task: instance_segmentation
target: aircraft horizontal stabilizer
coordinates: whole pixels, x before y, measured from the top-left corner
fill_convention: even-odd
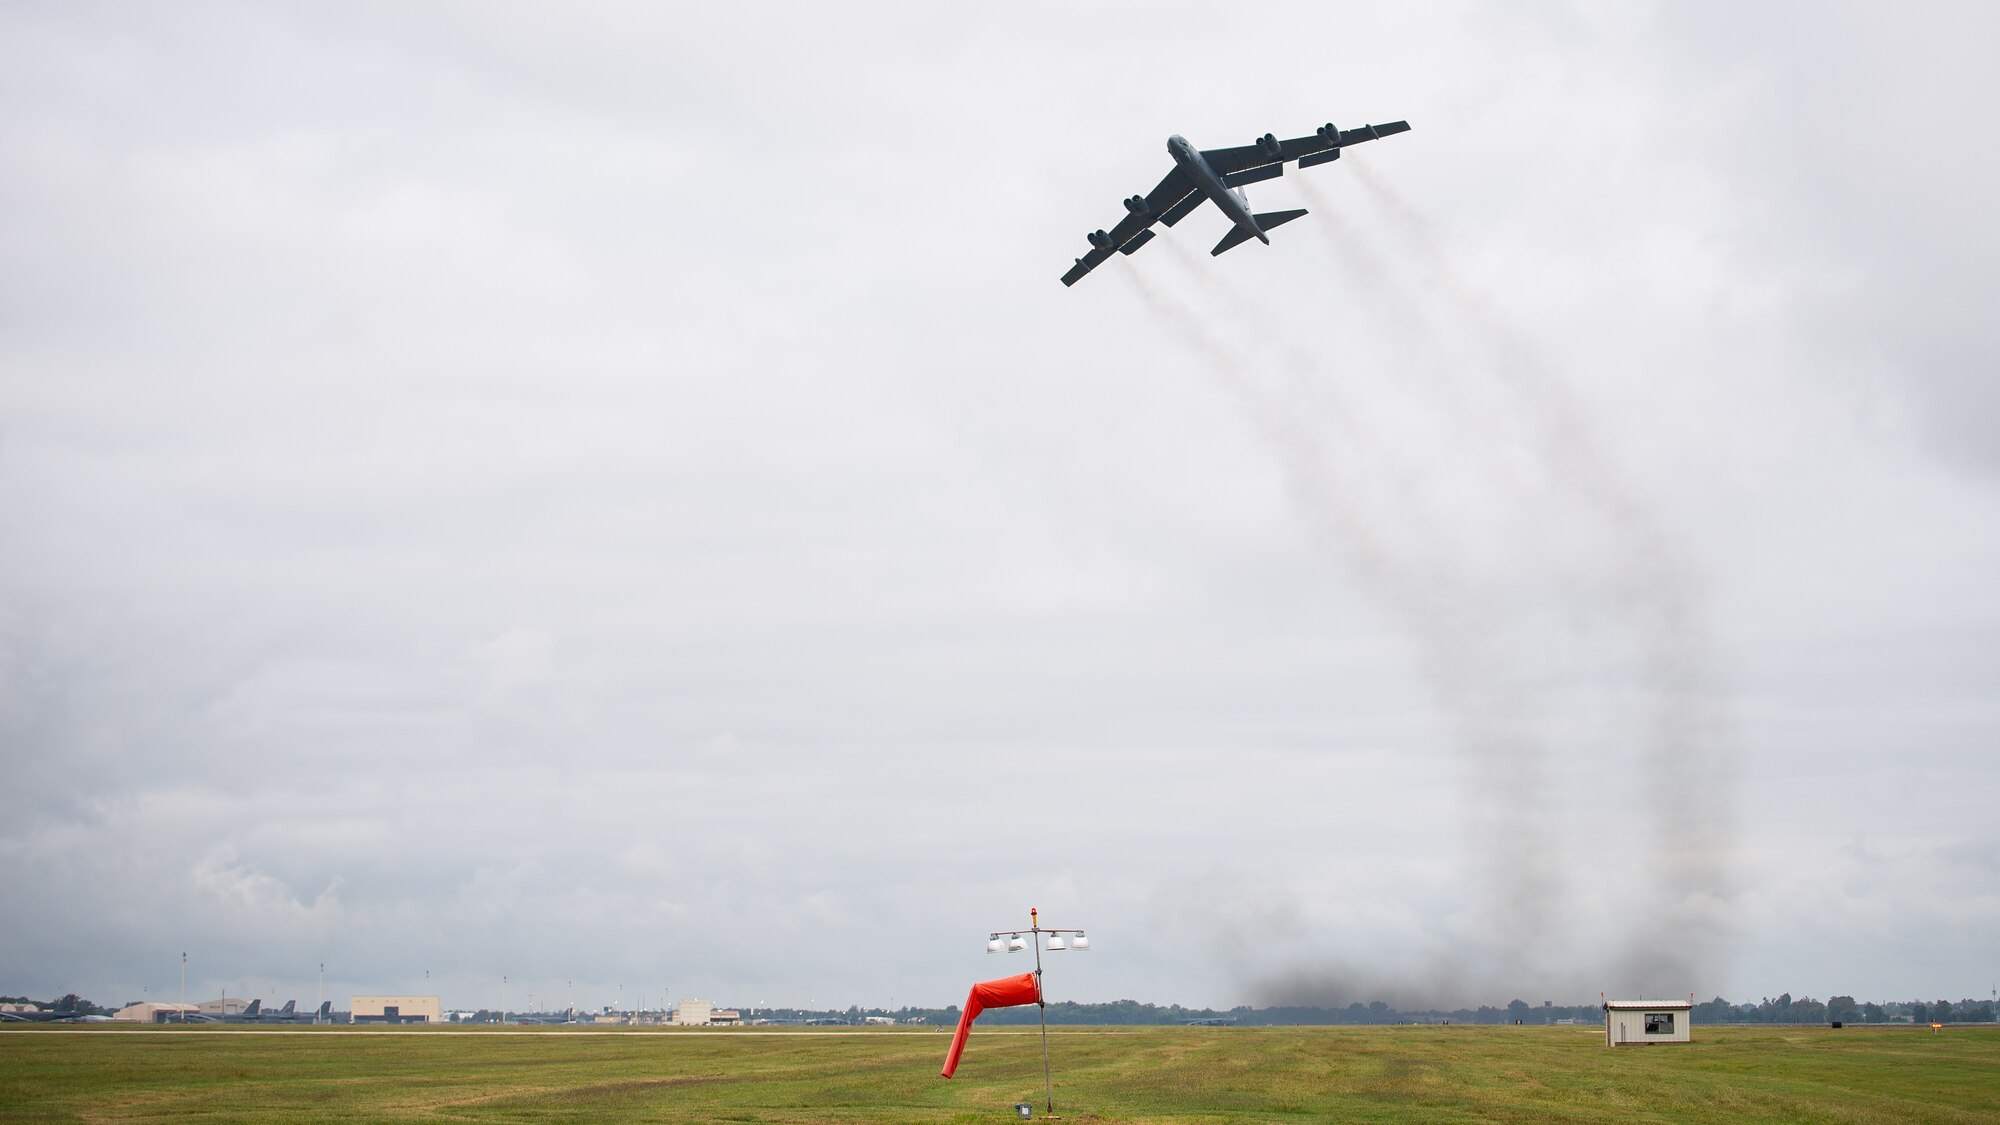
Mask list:
[[[1257,214],[1253,216],[1257,226],[1268,233],[1269,230],[1308,213],[1305,209],[1292,210]],[[1215,257],[1253,237],[1244,227],[1236,226],[1229,231],[1210,253]]]
[[[1254,216],[1258,226],[1267,232],[1274,228],[1309,213],[1304,209],[1258,214]]]
[[[1217,256],[1253,237],[1245,228],[1233,225],[1229,231],[1211,251],[1211,256]]]

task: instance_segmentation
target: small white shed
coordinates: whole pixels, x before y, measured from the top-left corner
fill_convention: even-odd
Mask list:
[[[1690,1029],[1692,1002],[1688,1000],[1606,1000],[1604,1004],[1606,1046],[1691,1042]]]

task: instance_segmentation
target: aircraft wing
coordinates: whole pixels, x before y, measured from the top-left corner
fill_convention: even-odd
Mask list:
[[[1128,206],[1126,215],[1105,235],[1110,245],[1101,244],[1093,235],[1091,251],[1079,258],[1062,279],[1066,286],[1072,285],[1109,258],[1114,251],[1130,255],[1152,238],[1151,226],[1157,221],[1173,226],[1204,198],[1184,172],[1176,165],[1144,199],[1144,211],[1134,212]]]
[[[1191,198],[1201,199],[1197,188],[1178,165],[1145,197],[1148,210],[1152,215],[1160,217],[1170,227],[1188,212],[1180,208]]]
[[[1279,142],[1276,158],[1262,143],[1203,151],[1202,156],[1217,174],[1225,177],[1250,170],[1284,163],[1410,130],[1407,120],[1338,131],[1339,145],[1318,133]]]
[[[1169,227],[1173,225],[1187,212],[1175,213],[1175,209],[1191,196],[1199,197],[1197,188],[1181,169],[1176,165],[1153,190],[1144,197],[1145,209],[1144,213],[1133,213],[1128,209],[1126,216],[1109,232],[1113,245],[1129,254],[1138,247],[1127,248],[1134,238],[1157,221],[1165,221]]]
[[[1071,269],[1063,275],[1062,281],[1065,286],[1071,286],[1110,257],[1114,251],[1110,249],[1094,248],[1088,254],[1077,259]]]

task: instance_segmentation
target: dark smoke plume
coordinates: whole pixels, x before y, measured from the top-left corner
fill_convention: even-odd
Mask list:
[[[1640,684],[1649,714],[1643,730],[1640,804],[1652,817],[1650,858],[1655,898],[1684,918],[1685,925],[1633,938],[1618,970],[1637,987],[1656,980],[1676,994],[1701,963],[1719,957],[1718,901],[1727,895],[1733,814],[1725,795],[1732,791],[1722,750],[1723,718],[1716,711],[1720,683],[1700,585],[1691,564],[1607,456],[1565,381],[1502,316],[1496,305],[1461,280],[1414,206],[1362,162],[1354,177],[1391,223],[1453,315],[1478,331],[1492,356],[1491,370],[1528,410],[1538,453],[1551,474],[1606,539],[1623,620],[1634,635]]]
[[[1585,986],[1544,961],[1567,902],[1561,859],[1546,834],[1549,750],[1544,729],[1550,704],[1512,657],[1525,641],[1502,592],[1483,586],[1465,569],[1445,519],[1414,481],[1422,469],[1399,456],[1365,401],[1349,391],[1359,375],[1235,288],[1175,240],[1162,237],[1165,256],[1200,297],[1198,310],[1166,295],[1130,265],[1121,270],[1153,311],[1229,390],[1282,469],[1296,507],[1406,627],[1465,764],[1471,826],[1482,845],[1470,871],[1482,890],[1472,931],[1447,960],[1399,971],[1307,964],[1257,982],[1257,1003],[1445,1002],[1464,989],[1543,991]],[[1720,896],[1728,844],[1727,803],[1716,799],[1720,761],[1713,675],[1693,572],[1608,458],[1561,378],[1452,270],[1415,210],[1375,177],[1361,179],[1398,241],[1397,266],[1370,250],[1341,212],[1308,186],[1305,193],[1330,247],[1370,300],[1368,324],[1390,333],[1395,377],[1446,430],[1500,514],[1499,533],[1532,537],[1552,514],[1568,537],[1541,545],[1573,617],[1607,626],[1633,648],[1643,702],[1642,791],[1620,795],[1653,812],[1651,898],[1696,926],[1656,929],[1594,969],[1613,985],[1676,994],[1718,954],[1704,918]],[[1441,346],[1440,319],[1471,340],[1469,356]]]
[[[1484,795],[1471,820],[1486,844],[1477,867],[1483,893],[1482,958],[1498,976],[1522,976],[1560,913],[1562,882],[1536,816],[1519,815],[1544,790],[1543,753],[1527,702],[1533,690],[1510,672],[1510,662],[1490,642],[1500,631],[1488,607],[1475,598],[1441,531],[1394,457],[1343,390],[1338,374],[1284,327],[1174,244],[1173,260],[1201,293],[1202,307],[1220,310],[1232,338],[1262,341],[1275,356],[1276,383],[1250,369],[1261,366],[1242,344],[1228,345],[1190,308],[1168,299],[1137,270],[1124,270],[1146,300],[1232,393],[1280,465],[1296,507],[1337,550],[1359,578],[1379,595],[1412,636],[1425,675],[1451,723],[1476,791]]]

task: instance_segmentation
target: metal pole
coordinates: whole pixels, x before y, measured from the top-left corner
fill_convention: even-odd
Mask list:
[[[1035,950],[1038,1013],[1040,1017],[1042,1043],[1044,1050],[1045,1076],[1045,1114],[1053,1117],[1052,1082],[1046,1020],[1046,1002],[1043,987],[1043,970],[1040,956],[1041,944],[1037,911],[1031,907],[1031,932]]]
[[[319,994],[312,1021],[317,1026],[320,1022],[320,1012],[325,1007],[324,994],[324,961],[319,963]]]
[[[180,1010],[177,1014],[179,1022],[185,1023],[186,1003],[186,984],[187,954],[184,950],[181,959],[181,973]]]

